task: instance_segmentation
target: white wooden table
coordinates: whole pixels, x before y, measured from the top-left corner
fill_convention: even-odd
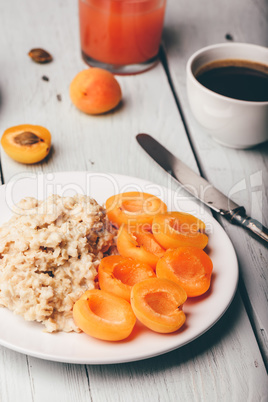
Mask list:
[[[10,0],[0,2],[0,134],[9,126],[26,123],[45,125],[51,132],[53,139],[53,149],[50,156],[45,162],[28,167],[14,162],[1,150],[2,183],[7,183],[15,174],[26,171],[45,172],[87,170],[93,172],[119,173],[143,178],[165,186],[168,178],[161,169],[154,165],[136,143],[135,135],[140,132],[148,132],[174,152],[180,158],[240,204],[245,206],[251,216],[260,220],[267,226],[268,207],[267,192],[268,174],[267,163],[268,143],[246,151],[225,148],[217,144],[207,136],[194,119],[188,106],[185,87],[185,67],[188,57],[198,48],[211,44],[227,41],[226,34],[232,35],[234,41],[249,42],[268,46],[268,6],[266,0],[226,0],[221,2],[192,0],[168,0],[163,39],[163,62],[149,72],[134,76],[118,77],[123,93],[123,105],[116,112],[97,117],[81,114],[71,103],[68,92],[69,83],[78,72],[86,67],[80,56],[78,25],[78,11],[76,1],[30,0]],[[15,352],[0,346],[0,402],[22,402],[151,401],[266,401],[268,397],[267,367],[268,363],[268,250],[242,229],[220,220],[222,225],[233,242],[239,260],[240,278],[238,291],[229,309],[213,328],[188,345],[167,354],[138,362],[113,365],[76,365],[51,362]],[[53,53],[54,61],[46,65],[38,65],[32,62],[26,54],[33,47],[42,47]],[[42,79],[43,75],[49,77],[49,82]]]

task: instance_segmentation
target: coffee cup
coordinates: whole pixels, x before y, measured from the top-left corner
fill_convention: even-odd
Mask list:
[[[226,71],[226,67],[254,70],[253,76],[257,70],[257,76],[262,74],[262,78],[268,85],[268,48],[252,44],[240,43],[226,43],[209,46],[199,50],[192,55],[187,63],[186,69],[188,98],[191,110],[196,119],[210,136],[220,144],[234,148],[246,149],[264,142],[268,140],[268,92],[260,98],[254,98],[253,91],[249,90],[247,95],[242,99],[231,97],[236,95],[216,92],[215,87],[211,87],[205,86],[204,82],[200,79],[202,73],[211,71],[218,66]],[[234,75],[233,80],[230,86],[232,90],[238,80]],[[247,88],[249,80],[245,77],[246,86],[241,84],[242,91]],[[219,74],[217,80],[223,80]],[[223,91],[228,85],[223,84]],[[253,80],[253,89],[256,87]]]

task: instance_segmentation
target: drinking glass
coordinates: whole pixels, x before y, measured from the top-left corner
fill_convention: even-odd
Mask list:
[[[79,0],[79,9],[80,33],[82,56],[85,62],[91,66],[104,68],[116,74],[135,74],[146,70],[155,65],[158,60],[158,56],[165,14],[166,0]]]

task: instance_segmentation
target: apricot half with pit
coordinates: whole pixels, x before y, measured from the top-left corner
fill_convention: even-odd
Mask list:
[[[163,333],[169,333],[177,331],[185,322],[186,317],[181,308],[187,299],[187,295],[184,289],[170,280],[157,278],[152,278],[140,282],[134,285],[131,292],[131,306],[137,318],[147,327],[156,332]]]
[[[121,89],[118,82],[110,72],[100,68],[90,68],[80,72],[75,76],[70,85],[70,97],[74,105],[83,112],[89,114],[101,114],[109,111],[115,108],[119,103],[122,97]]]
[[[25,124],[8,128],[3,134],[1,140],[1,144],[5,152],[13,159],[18,162],[26,164],[33,164],[38,162],[44,159],[48,154],[50,150],[51,144],[51,135],[49,131],[44,127],[36,125]]]
[[[129,303],[122,298],[98,289],[93,289],[85,292],[79,300],[74,304],[73,311],[73,317],[76,324],[82,331],[91,336],[100,339],[110,341],[119,341],[128,337],[132,331],[136,322],[136,318]]]

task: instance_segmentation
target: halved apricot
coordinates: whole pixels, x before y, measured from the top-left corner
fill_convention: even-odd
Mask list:
[[[44,159],[48,154],[50,150],[51,144],[51,135],[49,131],[45,128],[41,126],[26,124],[8,128],[3,134],[1,140],[1,144],[5,152],[13,159],[18,162],[26,164],[31,164],[36,163]]]
[[[117,341],[122,340],[128,337],[132,331],[136,321],[136,318],[129,303],[123,299],[99,289],[93,289],[85,292],[79,300],[74,304],[73,311],[73,317],[76,324],[82,331],[93,337],[104,340],[111,341]]]
[[[179,329],[184,323],[186,318],[184,313],[182,310],[182,306],[187,299],[187,296],[185,290],[175,283],[166,279],[152,278],[140,282],[133,286],[131,293],[131,305],[135,315],[143,324],[155,332],[166,333],[170,333]]]
[[[156,240],[154,236],[148,228],[140,225],[133,229],[128,230],[126,225],[124,224],[120,227],[117,239],[117,248],[119,252],[122,256],[129,257],[148,264],[153,268],[155,268],[156,264],[160,257],[164,256],[165,250]]]
[[[166,249],[171,248],[175,248],[183,246],[190,246],[197,247],[202,249],[205,248],[208,242],[208,236],[202,232],[205,228],[205,223],[189,213],[175,212],[167,212],[164,214],[155,216],[152,225],[152,231],[159,244]]]
[[[159,213],[163,213],[167,211],[167,207],[165,203],[157,197],[151,194],[146,193],[142,192],[125,192],[112,196],[106,200],[106,209],[108,217],[111,222],[119,227],[120,225],[124,223],[130,226],[138,224],[151,224],[155,215]]]
[[[131,289],[133,285],[143,280],[148,278],[155,277],[155,273],[151,266],[147,264],[134,260],[130,258],[123,257],[119,255],[114,255],[103,258],[100,263],[98,271],[99,286],[103,290],[114,294],[125,299],[125,300],[130,301],[130,297]]]
[[[157,262],[156,271],[157,277],[172,280],[185,289],[188,297],[193,297],[202,295],[210,288],[211,276],[213,268],[213,264],[209,256],[201,249],[193,247],[182,247],[180,248],[167,250],[164,256]]]
[[[101,114],[109,111],[115,108],[119,103],[121,101],[122,95],[120,86],[113,74],[106,70],[99,68],[89,68],[78,73],[72,81],[70,85],[70,96],[73,103],[78,109],[87,114]]]

